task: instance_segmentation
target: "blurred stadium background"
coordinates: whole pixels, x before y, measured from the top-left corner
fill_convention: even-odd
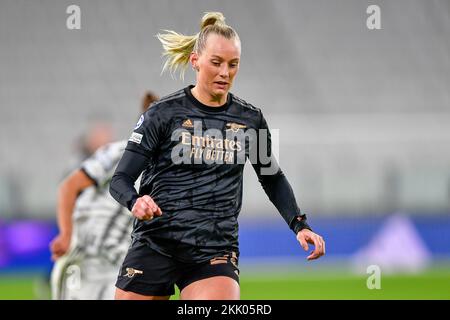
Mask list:
[[[47,277],[52,265],[47,245],[56,232],[55,215],[56,189],[63,176],[79,162],[76,141],[98,123],[109,124],[115,139],[128,138],[138,116],[140,99],[145,90],[150,89],[162,96],[193,82],[193,75],[189,71],[184,82],[160,74],[162,63],[160,46],[154,34],[166,28],[189,34],[196,33],[202,12],[221,11],[240,34],[243,47],[241,69],[232,92],[263,109],[271,129],[279,129],[279,160],[296,193],[300,207],[308,214],[310,223],[327,240],[327,255],[318,261],[307,262],[294,237],[265,195],[250,165],[246,170],[240,230],[242,295],[243,299],[450,299],[450,2],[446,0],[344,1],[253,0],[239,1],[200,0],[62,1],[0,0],[0,299],[48,299]],[[381,7],[381,31],[366,28],[367,8],[371,3]],[[66,8],[73,3],[81,7],[81,30],[68,30]],[[369,290],[366,285],[369,265],[379,265],[382,273],[380,290]]]

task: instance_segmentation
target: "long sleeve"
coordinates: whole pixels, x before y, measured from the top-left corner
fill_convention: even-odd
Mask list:
[[[256,162],[252,164],[260,182],[264,190],[281,215],[289,226],[296,234],[301,230],[305,228],[311,230],[310,226],[306,222],[306,215],[302,213],[297,204],[292,188],[272,153],[271,138],[267,123],[261,113],[261,122],[259,136],[257,146],[252,150],[257,153]]]
[[[134,151],[132,147],[128,146],[123,155],[112,178],[109,191],[113,198],[123,206],[128,208],[131,212],[132,207],[139,196],[135,189],[134,184],[143,170],[145,169],[149,161],[149,159],[141,153]]]
[[[123,155],[112,178],[110,185],[110,193],[117,202],[131,210],[139,195],[136,191],[134,185],[139,176],[153,158],[161,140],[164,134],[164,130],[166,127],[166,120],[161,118],[161,107],[152,107],[142,114],[129,139]]]

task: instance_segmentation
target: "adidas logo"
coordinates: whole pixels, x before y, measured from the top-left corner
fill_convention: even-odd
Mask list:
[[[182,124],[183,127],[189,128],[193,128],[194,126],[191,120],[190,119],[186,119]]]

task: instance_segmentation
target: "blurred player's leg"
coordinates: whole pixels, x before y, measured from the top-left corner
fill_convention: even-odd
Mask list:
[[[79,287],[80,271],[80,266],[75,262],[80,260],[76,257],[80,255],[79,250],[74,249],[67,254],[59,258],[55,263],[51,273],[51,294],[53,300],[72,300],[77,299],[77,288]]]

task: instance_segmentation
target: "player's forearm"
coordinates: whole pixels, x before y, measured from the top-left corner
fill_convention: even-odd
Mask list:
[[[73,211],[75,204],[77,193],[72,191],[72,186],[66,181],[60,186],[58,194],[57,219],[59,229],[59,233],[66,238],[70,238],[72,234],[73,225],[72,220]]]
[[[300,209],[297,204],[292,188],[287,179],[280,169],[276,174],[272,175],[259,176],[259,180],[269,198],[278,210],[291,229],[296,233],[304,228],[311,229],[306,222],[306,216],[303,216]]]
[[[144,170],[148,163],[148,158],[141,154],[131,151],[127,149],[124,153],[111,180],[109,191],[113,198],[123,206],[131,210],[136,200],[139,196],[135,189],[134,184],[142,171]]]
[[[122,172],[116,172],[113,177],[111,181],[109,190],[112,197],[123,206],[127,208],[131,211],[133,205],[136,200],[139,196],[134,187],[134,182],[132,178],[126,174]]]
[[[78,195],[85,189],[95,184],[95,181],[90,178],[82,169],[78,169],[71,174],[61,183],[58,192],[57,217],[60,234],[65,237],[71,237],[73,225],[72,217]]]

